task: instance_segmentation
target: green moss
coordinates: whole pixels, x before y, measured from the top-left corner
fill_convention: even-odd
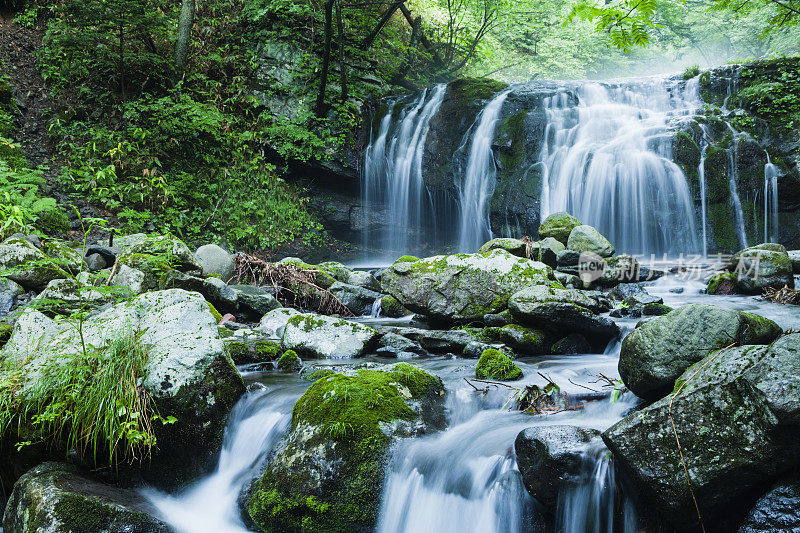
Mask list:
[[[291,350],[286,350],[278,360],[276,366],[277,369],[284,372],[297,372],[301,370],[302,366],[302,361],[295,351]]]
[[[678,132],[675,136],[675,144],[673,152],[673,160],[680,166],[684,173],[689,179],[693,192],[696,191],[699,184],[699,178],[698,169],[701,158],[701,153],[700,149],[692,136],[685,132]]]
[[[316,369],[310,372],[305,373],[301,376],[305,380],[313,382],[318,380],[336,374],[333,370],[325,368],[321,369]]]
[[[38,217],[34,225],[38,229],[46,234],[57,234],[69,231],[70,227],[69,220],[65,212],[58,208],[54,208],[38,213]]]
[[[324,326],[325,322],[321,319],[314,318],[314,315],[295,315],[288,319],[287,324],[288,324],[301,329],[305,332],[309,332]]]
[[[220,323],[222,319],[222,315],[217,310],[210,302],[206,302],[208,306],[210,311],[216,322],[218,324]]]
[[[419,260],[419,258],[411,255],[404,255],[395,260],[394,264],[408,262],[414,262]]]
[[[505,83],[486,78],[462,78],[449,83],[447,89],[447,97],[467,105],[478,103],[491,98],[497,93],[509,86]]]
[[[476,377],[479,379],[487,379],[503,381],[510,381],[520,379],[523,375],[521,370],[509,357],[498,350],[494,349],[486,349],[479,359],[476,368]]]
[[[9,340],[12,334],[13,330],[13,326],[8,324],[0,324],[0,348],[2,348]]]
[[[281,348],[277,343],[266,340],[260,340],[255,342],[254,347],[255,354],[258,361],[271,361],[276,359]]]
[[[500,328],[500,340],[507,345],[511,347],[517,352],[528,354],[537,354],[545,352],[546,346],[546,335],[544,331],[516,324],[510,324]]]
[[[725,272],[716,274],[710,279],[707,285],[707,290],[706,288],[708,294],[715,294],[719,291],[721,283],[728,281],[732,284],[733,288],[735,289],[737,279],[737,275],[734,273]]]
[[[407,311],[399,300],[390,295],[385,295],[381,297],[381,313],[387,317],[398,318],[407,314]]]
[[[501,165],[501,169],[510,171],[516,169],[521,165],[526,154],[525,147],[526,142],[524,125],[528,112],[524,110],[516,114],[502,120],[497,127],[497,137],[499,146],[498,155]]]
[[[336,453],[335,474],[326,480],[324,492],[313,494],[295,491],[293,487],[305,485],[301,479],[295,480],[291,476],[303,476],[295,469],[287,475],[276,475],[270,468],[254,487],[253,495],[247,503],[247,511],[256,524],[264,531],[309,532],[346,532],[371,530],[377,517],[386,463],[386,453],[393,440],[381,430],[381,425],[399,420],[413,421],[419,415],[406,404],[407,398],[421,399],[445,394],[441,379],[410,365],[402,363],[383,370],[360,369],[354,374],[332,373],[315,381],[295,404],[292,415],[292,429],[314,427],[314,435],[303,446],[306,450],[314,446],[328,446]]]
[[[642,314],[650,316],[661,316],[666,314],[673,310],[673,308],[669,306],[658,303],[653,302],[645,304],[642,308]]]
[[[687,67],[682,76],[682,80],[688,80],[694,78],[700,74],[700,70],[699,65],[694,65]]]
[[[735,228],[730,204],[727,202],[709,205],[708,220],[713,231],[713,239],[719,250],[727,252],[735,252],[739,247],[739,239]]]

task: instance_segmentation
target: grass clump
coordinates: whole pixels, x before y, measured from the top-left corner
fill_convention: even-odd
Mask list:
[[[81,352],[49,360],[39,369],[34,379],[28,379],[31,357],[6,359],[0,368],[0,435],[9,436],[15,428],[30,423],[43,441],[60,448],[77,450],[83,457],[97,463],[102,459],[114,464],[146,458],[156,443],[152,422],[174,423],[175,418],[162,419],[156,411],[149,394],[142,389],[141,384],[146,375],[151,348],[141,342],[142,332],[131,331],[114,337],[99,349],[89,346]]]
[[[682,80],[689,80],[699,75],[700,73],[700,69],[699,65],[695,64],[688,67],[684,72],[682,76]]]
[[[489,379],[503,381],[513,381],[521,378],[523,374],[519,367],[506,355],[495,349],[487,349],[482,354],[478,361],[476,368],[476,378],[481,379]]]

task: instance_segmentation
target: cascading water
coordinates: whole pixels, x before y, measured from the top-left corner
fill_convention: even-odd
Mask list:
[[[492,237],[488,214],[488,202],[493,192],[496,181],[496,164],[492,147],[492,143],[502,107],[511,90],[505,90],[492,99],[482,112],[477,126],[472,136],[471,147],[465,175],[459,193],[460,216],[458,244],[458,250],[464,252],[473,252]]]
[[[734,221],[739,243],[741,249],[748,247],[748,240],[745,225],[744,214],[737,184],[738,178],[738,146],[740,137],[748,135],[745,133],[737,132],[731,125],[725,122],[732,136],[731,146],[727,149],[728,161],[728,176],[730,195],[734,217]]]
[[[541,217],[560,211],[569,211],[584,223],[595,226],[621,251],[628,253],[696,253],[702,250],[695,228],[694,207],[685,175],[672,160],[672,137],[669,133],[670,120],[675,117],[693,114],[699,106],[699,99],[694,90],[680,91],[678,85],[668,86],[659,78],[621,85],[584,84],[577,89],[578,104],[565,92],[547,99],[545,105],[548,120],[541,158],[544,165],[541,201]]]
[[[180,533],[248,533],[240,518],[237,500],[244,485],[255,477],[262,462],[287,429],[291,418],[291,407],[301,392],[287,394],[281,391],[262,390],[252,391],[241,398],[231,413],[226,431],[218,465],[215,472],[180,494],[170,495],[148,488],[142,492],[159,512],[163,520]]]
[[[708,241],[707,204],[707,188],[705,172],[705,165],[707,150],[710,145],[710,135],[706,126],[701,124],[700,126],[702,134],[700,140],[701,151],[698,172],[700,186],[701,200],[701,216],[702,238],[702,249],[703,257],[708,257]]]
[[[616,490],[615,470],[610,452],[600,442],[591,444],[583,456],[581,477],[575,484],[563,491],[559,496],[555,531],[562,533],[610,533],[616,530],[626,533],[634,533],[639,530],[635,508],[628,498],[622,496],[622,502],[617,501],[619,497]],[[621,523],[621,528],[614,528],[614,523]]]
[[[402,111],[398,120],[393,120],[393,105],[383,118],[376,138],[366,150],[362,187],[362,195],[366,212],[379,212],[378,206],[385,205],[388,210],[378,232],[371,231],[371,221],[367,221],[364,237],[366,246],[394,252],[407,253],[417,253],[425,239],[419,234],[426,217],[430,218],[431,207],[422,174],[422,160],[430,121],[441,105],[446,89],[446,85],[439,85],[431,89],[425,90],[415,103]]]
[[[770,161],[769,154],[767,154],[767,164],[765,165],[764,176],[764,242],[777,242],[778,230],[778,183],[779,168]]]

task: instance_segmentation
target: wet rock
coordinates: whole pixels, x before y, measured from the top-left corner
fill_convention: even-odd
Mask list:
[[[170,270],[163,277],[159,284],[161,287],[169,287],[181,289],[202,294],[204,298],[222,313],[236,313],[239,309],[238,293],[230,286],[220,279],[212,277],[206,278],[189,275],[176,270]],[[275,302],[277,307],[280,305]]]
[[[418,328],[402,327],[387,327],[383,329],[388,332],[393,332],[418,343],[427,351],[435,353],[461,353],[465,346],[476,339],[466,331],[458,329],[452,330],[430,330]]]
[[[756,502],[739,528],[737,533],[770,533],[779,531],[792,532],[800,531],[800,478],[795,477],[785,479],[776,484]]]
[[[381,348],[391,348],[398,352],[408,352],[421,355],[426,353],[421,345],[401,335],[390,332],[381,336],[378,345]]]
[[[509,324],[501,328],[500,335],[500,340],[518,354],[531,355],[538,355],[546,353],[549,346],[548,337],[544,331],[516,324]]]
[[[619,372],[627,387],[638,396],[650,400],[661,398],[671,390],[675,381],[687,368],[713,351],[735,342],[741,344],[756,344],[769,343],[780,335],[782,329],[772,321],[759,316],[705,304],[691,304],[677,309],[663,316],[647,321],[628,335],[623,341],[620,355]]]
[[[608,240],[597,230],[593,227],[588,225],[579,225],[572,229],[566,244],[568,249],[582,253],[593,253],[603,257],[611,257],[615,252],[614,248]]]
[[[561,339],[552,345],[551,350],[552,354],[569,355],[591,353],[592,349],[591,346],[584,336],[579,333],[573,333]]]
[[[86,256],[85,262],[89,270],[93,272],[99,271],[104,269],[109,266],[106,261],[101,254],[93,253]]]
[[[282,352],[280,344],[270,339],[262,332],[248,328],[244,328],[233,330],[224,327],[226,332],[222,334],[224,347],[236,365],[243,365],[259,363],[271,362],[277,359]]]
[[[207,303],[201,295],[176,289],[148,293],[118,304],[87,319],[83,324],[82,333],[87,345],[102,346],[112,335],[141,331],[141,342],[151,348],[146,378],[141,385],[150,395],[162,417],[174,416],[178,420],[172,425],[153,424],[158,447],[150,459],[141,466],[141,474],[147,481],[162,487],[174,487],[184,483],[212,466],[209,462],[212,453],[220,448],[226,416],[244,390],[242,379],[225,350],[216,323]],[[0,357],[10,363],[18,361],[26,371],[20,394],[21,400],[28,396],[27,392],[36,382],[39,370],[46,362],[48,366],[69,364],[73,359],[67,355],[80,352],[81,341],[77,330],[72,324],[51,319],[32,309],[26,309],[15,324],[11,339],[0,351]],[[55,445],[52,453],[58,455],[59,451]]]
[[[381,294],[363,287],[340,282],[336,281],[328,290],[352,313],[357,316],[368,315],[375,301],[382,296]]]
[[[206,244],[198,248],[194,254],[202,270],[203,276],[215,276],[227,283],[234,275],[234,262],[232,256],[226,250],[215,244]]]
[[[547,237],[539,241],[530,244],[530,258],[536,260],[540,261],[554,269],[557,265],[557,258],[558,254],[565,250],[565,246],[559,241],[551,237]]]
[[[371,349],[378,337],[377,331],[370,327],[361,324],[323,315],[309,314],[298,314],[288,318],[280,341],[284,347],[295,351],[303,356],[323,358],[349,358],[363,356]]]
[[[598,316],[595,312],[603,309],[596,300],[577,290],[552,289],[544,286],[530,286],[516,293],[509,299],[509,307],[515,318],[524,324],[558,334],[581,333],[589,340],[596,349],[602,349],[608,341],[619,334],[619,328],[615,323],[607,318]]]
[[[529,493],[552,512],[555,512],[560,491],[574,482],[581,474],[584,453],[588,448],[590,442],[599,438],[600,431],[568,425],[530,427],[517,434],[514,445],[519,469],[525,486]]]
[[[380,313],[383,316],[391,318],[400,318],[412,314],[410,310],[406,309],[397,299],[389,295],[382,295],[380,306],[381,306]]]
[[[615,457],[658,511],[678,529],[696,528],[696,515],[693,499],[687,488],[681,453],[690,472],[695,495],[707,523],[722,522],[735,515],[750,492],[800,464],[798,445],[800,413],[800,335],[794,334],[781,338],[770,346],[744,346],[725,349],[711,354],[689,369],[676,382],[676,394],[662,399],[628,416],[605,432],[603,438]],[[678,435],[682,447],[679,452],[674,432]]]
[[[235,294],[238,311],[246,316],[259,318],[276,309],[281,308],[280,302],[269,292],[265,288],[253,285],[229,285],[229,289]]]
[[[500,314],[487,314],[483,316],[483,323],[488,327],[502,327],[508,324],[508,321],[506,317]]]
[[[477,341],[472,341],[467,344],[464,348],[462,352],[462,356],[467,358],[478,359],[487,349],[497,348],[497,346]]]
[[[0,317],[7,315],[10,311],[16,307],[17,298],[25,293],[24,288],[20,285],[12,280],[0,276]]]
[[[551,237],[563,244],[566,244],[573,229],[581,225],[580,221],[575,217],[565,212],[558,212],[547,216],[540,226],[538,231],[541,238]]]
[[[637,259],[629,255],[618,255],[620,256],[610,257],[605,260],[606,264],[606,268],[602,277],[602,283],[606,285],[612,285],[622,283],[627,283],[638,282],[640,277],[640,265]]]
[[[376,292],[380,291],[380,284],[374,276],[368,272],[364,271],[352,271],[347,274],[346,282],[350,285],[356,286],[371,291]]]
[[[793,274],[800,274],[800,250],[791,250],[786,252],[792,264]]]
[[[74,466],[61,463],[48,462],[38,466],[21,477],[15,485],[8,503],[2,527],[6,533],[26,533],[39,532],[60,533],[90,532],[125,533],[169,533],[173,529],[156,517],[158,512],[138,493],[108,485],[94,479]]]
[[[738,262],[734,272],[737,276],[737,292],[748,294],[760,294],[764,288],[769,287],[780,289],[786,286],[794,288],[793,268],[792,263],[787,253],[778,249],[765,249],[761,247],[752,247],[742,251],[735,255],[733,260]]]
[[[443,398],[446,390],[439,378],[406,363],[342,372],[328,373],[314,382],[297,402],[292,412],[291,430],[270,460],[263,475],[255,484],[246,502],[246,512],[259,529],[266,531],[371,531],[378,515],[389,449],[396,438],[419,435],[444,426]]]
[[[381,282],[384,291],[394,296],[408,309],[435,319],[449,322],[457,321],[480,320],[486,313],[497,313],[506,308],[509,297],[524,286],[549,283],[549,268],[542,263],[516,257],[503,250],[496,249],[482,254],[460,254],[445,256],[436,256],[412,262],[395,263],[383,276]]]
[[[482,245],[478,251],[480,253],[485,253],[497,249],[501,249],[506,251],[512,255],[523,258],[528,258],[529,245],[525,242],[519,239],[511,238],[495,238]]]

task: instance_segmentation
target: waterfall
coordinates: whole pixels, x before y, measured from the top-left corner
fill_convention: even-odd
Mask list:
[[[544,166],[541,201],[541,217],[560,211],[568,211],[585,223],[597,227],[622,253],[696,253],[702,250],[695,228],[694,207],[685,175],[672,159],[670,122],[677,117],[693,114],[700,103],[695,91],[681,91],[675,86],[668,87],[662,79],[648,79],[623,85],[588,83],[577,88],[577,106],[566,92],[546,99],[545,106],[548,121],[541,156]]]
[[[245,533],[249,532],[240,518],[237,500],[245,484],[257,476],[262,462],[287,429],[291,418],[291,407],[300,393],[287,396],[263,390],[257,390],[244,395],[232,410],[226,430],[217,468],[213,473],[182,493],[175,495],[166,494],[152,489],[144,489],[143,494],[158,510],[163,520],[180,533]]]
[[[767,153],[767,161],[764,171],[764,242],[778,242],[778,186],[777,181],[779,170],[777,166],[772,163]]]
[[[362,186],[362,197],[366,214],[365,246],[395,252],[408,253],[417,252],[424,243],[419,230],[432,211],[422,175],[422,161],[430,121],[438,110],[444,98],[446,86],[442,84],[424,91],[412,105],[402,110],[398,119],[393,119],[394,106],[390,106],[381,122],[377,136],[366,150]],[[377,232],[370,230],[372,215],[378,213],[379,205],[385,205],[388,210],[384,217]]]
[[[577,482],[559,494],[555,531],[562,533],[610,533],[616,531],[624,533],[635,533],[639,531],[635,509],[628,498],[622,497],[620,513],[615,474],[615,468],[609,451],[600,443],[594,443],[583,455],[581,467],[582,471]]]
[[[705,171],[705,163],[707,150],[709,146],[710,133],[705,125],[700,125],[702,134],[700,139],[701,153],[700,162],[698,168],[698,172],[701,197],[701,215],[702,237],[702,251],[703,257],[708,257],[708,251],[707,202],[707,189]]]
[[[492,142],[502,106],[511,90],[505,90],[492,99],[482,112],[477,126],[474,131],[465,175],[459,193],[460,216],[458,246],[460,252],[475,252],[481,245],[492,237],[488,213],[488,203],[494,190],[496,179],[496,165],[492,148]]]
[[[739,242],[740,249],[748,248],[748,242],[742,205],[737,186],[738,172],[737,162],[738,158],[738,141],[740,137],[746,135],[746,133],[737,132],[729,123],[725,122],[732,136],[731,146],[726,150],[728,157],[728,176],[731,202],[734,216],[734,222]]]

